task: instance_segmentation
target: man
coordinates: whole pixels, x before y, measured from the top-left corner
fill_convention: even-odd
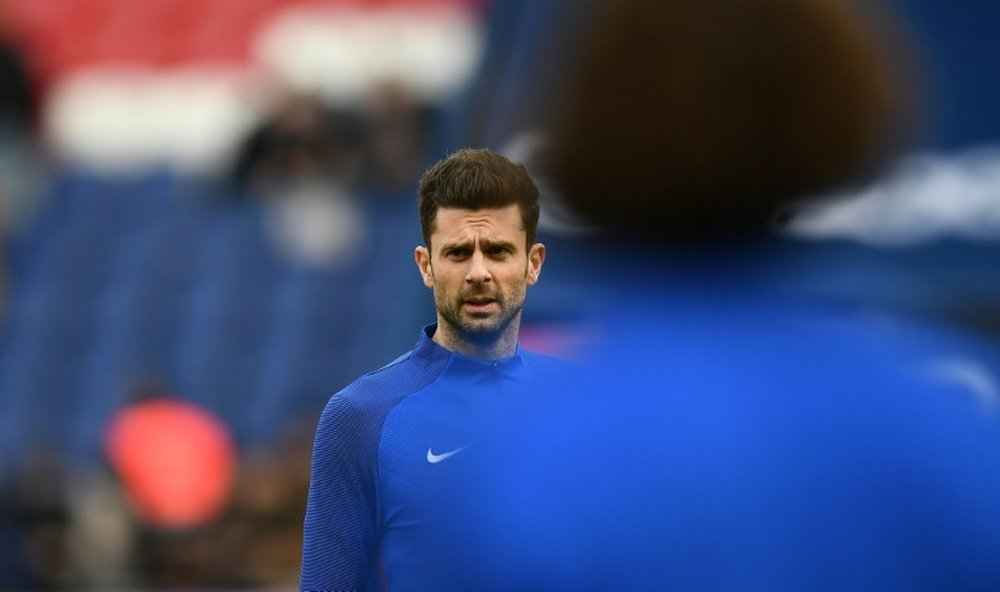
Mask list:
[[[539,214],[538,192],[525,168],[487,150],[464,150],[454,153],[425,172],[417,194],[424,245],[416,248],[415,261],[426,286],[433,290],[438,322],[425,328],[413,350],[383,368],[365,375],[331,398],[318,424],[305,526],[301,589],[305,591],[396,589],[441,589],[448,572],[448,556],[433,551],[450,529],[462,527],[448,520],[453,501],[448,494],[448,478],[474,451],[473,441],[483,421],[496,417],[524,386],[556,361],[518,348],[518,334],[527,288],[537,282],[545,257],[545,246],[534,241]]]
[[[968,342],[936,327],[879,316],[800,282],[803,269],[820,278],[817,262],[799,256],[799,247],[771,234],[773,214],[807,194],[835,186],[878,164],[898,122],[898,73],[871,21],[843,0],[609,0],[576,63],[551,125],[544,174],[576,213],[605,232],[595,239],[604,254],[588,270],[610,299],[590,364],[559,382],[542,381],[539,398],[518,413],[518,422],[501,431],[470,471],[463,509],[478,530],[455,541],[453,555],[481,590],[1000,590],[1000,430],[995,383],[977,371],[983,386],[956,379],[951,360],[967,361],[977,351]]]

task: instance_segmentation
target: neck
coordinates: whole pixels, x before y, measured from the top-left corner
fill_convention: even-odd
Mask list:
[[[454,327],[439,317],[437,328],[432,338],[434,342],[449,350],[463,355],[470,358],[487,361],[493,361],[511,357],[516,353],[518,344],[519,318],[512,319],[507,326],[496,334],[477,336],[470,336]]]

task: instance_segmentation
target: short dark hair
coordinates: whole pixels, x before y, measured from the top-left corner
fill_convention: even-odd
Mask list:
[[[448,156],[431,167],[422,176],[418,190],[418,203],[422,234],[425,245],[430,246],[430,237],[436,229],[436,215],[439,208],[452,208],[474,210],[489,208],[501,208],[516,204],[519,208],[528,246],[534,244],[540,211],[538,190],[525,167],[487,149],[462,149]]]

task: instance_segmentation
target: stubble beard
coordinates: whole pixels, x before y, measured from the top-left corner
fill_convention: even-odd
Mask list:
[[[482,291],[472,291],[463,294],[455,298],[444,306],[438,305],[438,312],[445,323],[449,325],[452,330],[470,342],[487,343],[497,340],[506,332],[523,308],[523,302],[510,306],[506,297],[503,293],[488,294]],[[488,296],[494,299],[499,308],[499,312],[486,316],[478,316],[469,314],[463,310],[463,305],[466,299],[479,296]]]

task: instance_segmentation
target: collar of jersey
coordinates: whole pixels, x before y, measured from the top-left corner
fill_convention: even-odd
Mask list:
[[[424,327],[412,354],[415,359],[430,364],[445,362],[447,372],[480,374],[489,369],[513,371],[521,367],[523,363],[522,352],[519,343],[513,356],[495,361],[475,359],[446,349],[431,339],[438,325],[434,323]]]

